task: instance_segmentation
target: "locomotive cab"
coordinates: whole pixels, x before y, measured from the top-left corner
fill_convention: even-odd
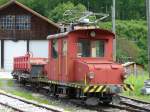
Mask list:
[[[74,92],[71,91],[71,94],[74,93],[78,96],[82,97],[84,93],[85,96],[95,96],[105,100],[110,99],[106,101],[111,101],[112,99],[111,95],[114,94],[121,92],[121,86],[123,85],[123,81],[124,71],[122,66],[113,61],[113,44],[114,35],[113,33],[106,30],[98,29],[82,29],[78,30],[74,30],[69,32],[57,34],[55,35],[51,35],[47,37],[49,40],[49,60],[48,79],[58,84],[63,85],[60,88],[66,89],[66,86],[66,84],[70,91],[70,87],[75,89]],[[104,98],[104,96],[108,97],[110,98]],[[62,87],[64,84],[65,86],[63,87]]]
[[[114,34],[110,32],[106,32],[105,30],[90,30],[85,33],[83,31],[82,33],[84,34],[78,33],[79,36],[76,41],[76,49],[77,47],[76,55],[77,59],[75,61],[75,76],[77,81],[84,81],[84,83],[89,84],[111,84],[109,85],[121,84],[123,83],[122,78],[123,80],[123,67],[115,62],[113,62],[112,55],[112,46],[114,35]]]

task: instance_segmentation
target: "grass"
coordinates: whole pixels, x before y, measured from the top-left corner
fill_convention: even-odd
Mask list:
[[[17,88],[14,87],[19,84],[15,84],[17,83],[13,81],[15,80],[9,79],[0,79],[0,91],[4,91],[4,92],[12,94],[17,96],[22,97],[29,100],[37,101],[37,102],[49,105],[57,106],[59,105],[62,109],[63,107],[64,111],[70,111],[68,110],[72,107],[64,107],[60,106],[60,105],[59,101],[56,101],[51,99],[51,100],[45,96],[45,97],[37,93],[33,93],[32,91],[28,91],[24,89],[21,88],[23,87]]]
[[[19,91],[13,90],[8,92],[10,93],[17,96],[23,97],[30,100],[34,100],[40,103],[49,104],[51,104],[48,99],[41,99],[43,98],[33,96],[32,93],[27,92],[23,91]]]
[[[0,87],[2,87],[2,84],[0,80]]]
[[[22,90],[18,90],[14,88],[15,84],[15,82],[13,80],[9,79],[0,79],[0,89],[6,91],[4,92],[10,93],[17,96],[23,97],[29,100],[34,100],[40,103],[49,104],[51,104],[48,99],[44,99],[37,96],[33,96],[33,93],[31,92],[26,91]]]
[[[10,87],[14,86],[14,82],[11,80],[7,80],[7,85]]]
[[[124,92],[123,95],[127,96],[141,100],[150,102],[150,95],[143,95],[141,94],[141,90],[144,85],[144,81],[148,79],[149,77],[148,78],[148,73],[143,74],[145,75],[139,75],[137,76],[131,75],[127,78],[125,82],[128,83],[133,84],[135,89],[134,90],[133,92]]]

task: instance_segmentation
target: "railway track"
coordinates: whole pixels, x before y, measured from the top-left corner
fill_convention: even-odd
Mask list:
[[[150,103],[141,101],[134,99],[122,96],[120,96],[122,100],[120,104],[111,104],[107,105],[101,104],[97,106],[88,106],[83,103],[83,100],[80,101],[75,99],[69,99],[59,98],[64,102],[69,102],[76,106],[91,110],[97,111],[100,112],[150,112]],[[17,98],[12,95],[7,94],[3,93],[0,92],[0,104],[4,105],[9,108],[11,108],[16,111],[21,112],[41,112],[41,111],[44,112],[61,112],[64,110],[53,108],[51,108],[47,106],[38,104],[39,103],[30,102],[18,97]],[[36,111],[34,110],[36,109],[32,109],[35,111],[30,110],[32,111],[30,111],[29,110],[22,108],[20,110],[19,106],[10,105],[11,103],[12,102],[7,102],[3,101],[4,96],[5,97],[7,97],[15,99],[26,103],[30,105],[35,105],[33,106],[40,108],[39,110],[40,111]],[[40,109],[44,109],[42,110],[40,110]],[[30,109],[30,106],[29,107]]]
[[[121,101],[120,104],[111,104],[110,103],[109,108],[112,107],[112,110],[114,110],[118,108],[120,110],[116,111],[112,111],[115,112],[120,112],[118,111],[123,112],[121,111],[126,112],[150,112],[150,103],[148,102],[141,101],[136,99],[130,98],[123,96],[119,96],[121,97]],[[110,112],[109,109],[104,109],[104,112]]]
[[[87,109],[96,111],[101,112],[150,112],[150,103],[148,102],[141,101],[134,99],[123,96],[120,96],[122,100],[121,100],[120,104],[113,104],[105,105],[100,103],[100,105],[96,106],[87,106],[83,101],[83,100],[70,99],[69,102],[71,102],[71,103],[76,105],[80,107],[86,108]],[[67,100],[68,102],[68,99]]]
[[[88,106],[86,105],[82,102],[74,100],[75,101],[70,101],[76,105],[81,106],[90,110],[94,110],[100,112],[150,112],[150,103],[141,101],[135,99],[131,99],[126,97],[121,96],[122,100],[120,103],[121,104],[110,104],[108,105],[100,104],[97,106]]]
[[[125,105],[130,108],[132,108],[130,107],[134,108],[138,110],[138,112],[150,112],[150,103],[148,102],[146,102],[135,99],[123,96],[119,96],[123,99],[122,100],[120,103],[121,105]]]
[[[64,110],[62,109],[47,105],[43,104],[39,104],[39,103],[27,100],[23,98],[22,98],[12,95],[6,93],[0,92],[0,104],[7,107],[12,109],[18,112],[63,112]]]
[[[21,110],[16,107],[11,106],[7,104],[1,103],[0,101],[0,105],[2,105],[2,106],[10,109],[15,112],[25,112]]]

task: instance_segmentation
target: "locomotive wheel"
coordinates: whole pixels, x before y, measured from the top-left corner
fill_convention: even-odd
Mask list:
[[[57,86],[55,85],[50,85],[50,89],[49,90],[51,96],[52,94],[52,96],[57,98],[58,97],[57,92]]]
[[[18,79],[18,81],[21,82],[21,76],[19,74]]]
[[[99,103],[99,99],[96,97],[89,97],[91,98],[87,98],[85,102],[86,105],[93,106],[97,106]]]
[[[69,88],[68,94],[69,98],[75,98],[76,96],[76,90],[73,88]]]
[[[115,94],[112,98],[112,103],[115,104],[119,104],[121,100],[120,96],[116,95]]]
[[[105,105],[107,105],[111,103],[113,101],[109,100],[108,100],[101,102]]]

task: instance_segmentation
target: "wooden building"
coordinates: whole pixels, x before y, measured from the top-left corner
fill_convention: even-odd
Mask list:
[[[133,62],[127,62],[123,64],[122,63],[123,67],[125,67],[127,73],[130,75],[132,74],[136,76],[139,75],[144,75],[144,66],[140,64]]]
[[[24,55],[26,52],[30,52],[34,55],[33,56],[47,57],[48,55],[48,42],[46,39],[47,35],[53,34],[58,32],[60,31],[60,27],[55,23],[51,21],[45,17],[41,15],[24,5],[14,0],[13,2],[12,0],[7,3],[1,6],[0,9],[0,56],[0,68],[4,69],[6,71],[11,71],[13,66],[13,57],[18,56]]]

